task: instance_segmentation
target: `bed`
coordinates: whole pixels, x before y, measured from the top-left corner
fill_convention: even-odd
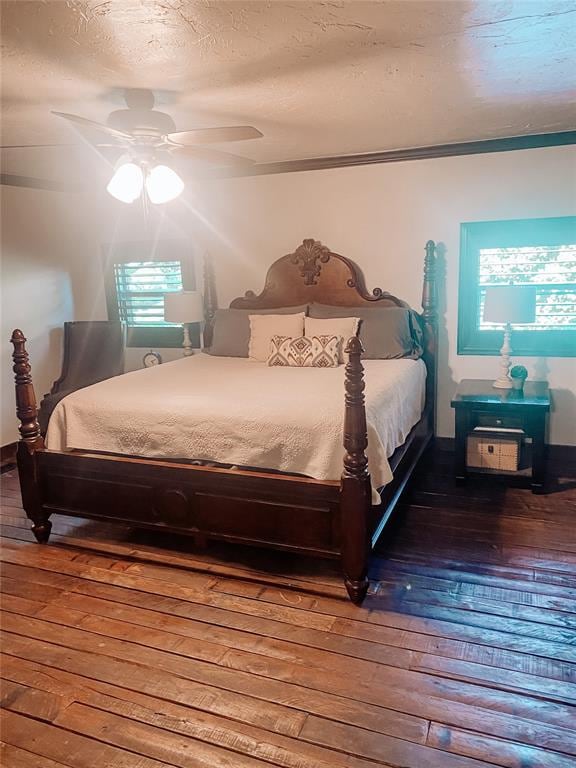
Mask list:
[[[436,373],[435,245],[429,240],[425,252],[422,312],[418,317],[424,335],[422,360],[362,360],[362,343],[356,335],[346,341],[346,364],[333,369],[268,367],[263,363],[201,354],[151,369],[130,373],[75,392],[60,403],[51,418],[46,441],[41,434],[24,335],[17,329],[12,336],[17,407],[21,436],[17,454],[24,506],[38,543],[49,540],[51,515],[56,513],[188,534],[201,546],[211,538],[340,559],[346,588],[351,600],[359,605],[367,593],[369,556],[416,465],[434,433]],[[293,253],[276,260],[269,268],[261,294],[250,292],[232,302],[230,308],[256,311],[315,304],[360,310],[373,307],[409,307],[405,302],[377,288],[368,293],[361,271],[351,260],[332,252],[316,240],[307,240]],[[209,264],[205,278],[205,344],[210,352],[217,306],[214,282]]]

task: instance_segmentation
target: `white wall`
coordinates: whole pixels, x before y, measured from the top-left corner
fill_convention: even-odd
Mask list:
[[[261,290],[266,268],[274,259],[293,250],[306,237],[317,238],[333,250],[353,259],[362,267],[369,287],[379,286],[409,301],[415,308],[420,306],[424,244],[429,238],[443,244],[445,252],[440,291],[440,324],[438,432],[441,436],[453,436],[453,413],[449,403],[458,381],[463,378],[490,378],[497,375],[497,358],[456,355],[458,296],[459,232],[460,222],[569,215],[575,214],[576,155],[572,146],[501,153],[233,179],[211,184],[194,202],[211,226],[204,229],[215,264],[221,307],[248,289]],[[551,418],[551,443],[576,445],[576,366],[573,358],[514,358],[526,365],[532,378],[547,378],[554,391],[555,408]]]
[[[13,328],[21,328],[28,340],[27,347],[34,365],[33,372],[38,399],[49,390],[60,369],[63,322],[73,318],[74,306],[70,271],[72,254],[69,240],[65,235],[69,228],[55,226],[57,221],[66,222],[68,217],[59,195],[30,189],[4,187],[2,191],[2,305],[0,374],[1,390],[1,427],[0,444],[5,445],[18,439],[11,355],[12,349],[9,339]]]

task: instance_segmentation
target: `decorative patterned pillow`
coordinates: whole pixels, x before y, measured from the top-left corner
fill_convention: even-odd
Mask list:
[[[276,335],[272,337],[270,355],[267,362],[269,366],[312,367],[318,367],[322,368],[335,367],[339,365],[342,343],[342,336],[325,335],[309,337],[303,336],[296,338]]]

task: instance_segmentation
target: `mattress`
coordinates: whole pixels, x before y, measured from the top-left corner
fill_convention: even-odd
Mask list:
[[[304,475],[320,480],[338,481],[343,471],[344,366],[329,369],[319,368],[272,367],[244,358],[230,358],[199,354],[155,367],[131,372],[71,393],[57,405],[50,420],[46,440],[47,448],[62,451],[75,449],[154,458],[205,460]],[[421,417],[424,401],[426,369],[422,360],[364,360],[369,469],[374,489],[381,488],[393,479],[388,459]],[[372,501],[380,501],[375,491]]]

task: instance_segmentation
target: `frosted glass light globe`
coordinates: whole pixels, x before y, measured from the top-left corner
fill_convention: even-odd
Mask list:
[[[120,201],[130,204],[140,196],[142,192],[144,181],[144,177],[141,167],[131,162],[126,162],[118,167],[108,185],[107,186],[107,192]]]
[[[168,202],[174,199],[180,195],[184,188],[184,183],[177,173],[167,166],[163,165],[156,165],[149,173],[146,178],[145,185],[148,196],[151,202],[155,204],[160,204]]]

